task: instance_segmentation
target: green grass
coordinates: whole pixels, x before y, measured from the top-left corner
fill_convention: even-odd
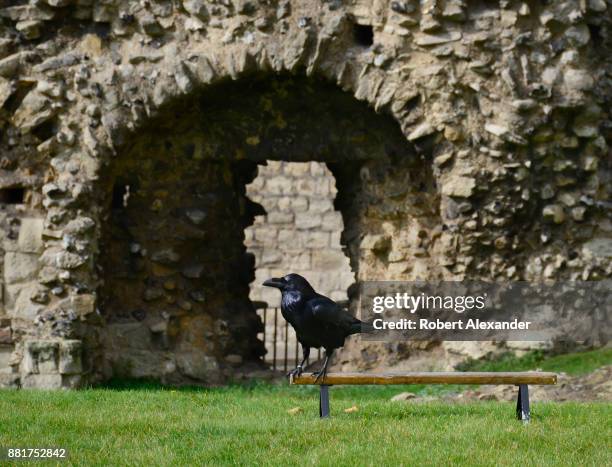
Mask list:
[[[514,419],[514,404],[505,402],[480,402],[464,404],[434,403],[395,403],[388,400],[392,395],[405,390],[424,392],[425,387],[331,387],[332,419],[318,419],[318,393],[315,387],[289,387],[286,383],[238,385],[209,389],[185,388],[174,390],[154,384],[116,381],[106,387],[69,392],[0,390],[0,446],[59,446],[69,449],[71,465],[283,465],[302,464],[331,465],[594,465],[612,465],[612,403],[535,403],[532,407],[532,423],[525,427]],[[530,365],[562,372],[605,361],[610,352],[605,350],[556,357],[527,364],[527,359],[520,362],[530,367],[508,368],[509,360],[503,359],[486,369],[532,369]],[[287,409],[302,407],[302,413],[288,415]],[[358,412],[345,413],[344,409],[358,406]]]
[[[594,350],[553,356],[548,356],[545,352],[539,351],[531,352],[521,357],[517,357],[510,353],[504,354],[492,360],[485,360],[469,361],[457,368],[464,371],[524,371],[540,369],[543,371],[560,372],[564,372],[570,375],[581,375],[589,373],[602,366],[607,365],[612,365],[612,348],[603,348]]]
[[[364,391],[357,397],[342,388],[331,388],[332,419],[319,421],[316,388],[295,388],[258,385],[250,388],[234,387],[204,390],[133,389],[129,390],[90,389],[76,392],[4,391],[0,393],[0,446],[61,446],[69,449],[72,463],[80,465],[263,464],[283,465],[302,464],[345,465],[441,465],[459,464],[482,465],[612,465],[612,404],[538,403],[534,405],[532,424],[525,426],[515,420],[513,403],[485,402],[466,404],[429,403],[425,404],[391,403],[375,389]],[[286,413],[292,407],[303,407],[303,412],[293,416]],[[345,414],[343,409],[358,405],[359,412]]]

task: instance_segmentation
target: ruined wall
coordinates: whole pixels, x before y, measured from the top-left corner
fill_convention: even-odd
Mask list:
[[[611,168],[610,163],[612,72],[610,1],[412,1],[290,2],[210,1],[90,2],[50,1],[7,3],[0,11],[0,182],[3,300],[0,316],[0,384],[9,386],[70,387],[104,378],[114,359],[105,344],[116,311],[103,308],[113,298],[104,285],[115,280],[107,258],[108,218],[112,203],[112,173],[134,154],[129,149],[145,139],[183,138],[173,168],[190,158],[222,164],[238,163],[224,181],[234,189],[228,199],[240,200],[256,164],[266,160],[325,161],[337,179],[337,207],[345,220],[342,240],[357,280],[376,279],[599,279],[612,276]],[[203,382],[226,380],[241,365],[215,337],[205,352],[212,359]],[[361,348],[351,345],[347,360],[374,364],[383,355],[412,355],[388,344]],[[248,277],[238,278],[242,316],[256,315],[248,304]],[[178,303],[187,295],[193,279],[176,276],[179,293],[161,288]],[[196,305],[193,316],[222,320],[215,312]],[[295,85],[261,86],[282,76],[296,77]],[[146,336],[145,354],[160,343],[151,328]],[[326,85],[349,92],[351,102],[339,101]],[[193,107],[204,93],[217,104]],[[245,227],[240,207],[230,224]],[[163,190],[181,195],[180,179]],[[227,275],[211,291],[225,293]],[[256,341],[254,346],[241,357],[256,357]],[[153,161],[164,153],[158,147],[150,153]],[[228,252],[247,253],[234,242]],[[161,317],[160,305],[144,308]],[[234,89],[223,88],[229,80],[238,82]],[[168,317],[182,318],[179,306]],[[153,267],[150,257],[139,275]],[[139,312],[126,318],[138,323]],[[181,353],[170,347],[171,360]],[[146,317],[139,326],[150,326]]]

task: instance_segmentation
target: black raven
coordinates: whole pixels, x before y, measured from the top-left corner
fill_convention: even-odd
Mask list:
[[[322,369],[315,373],[317,381],[326,375],[329,361],[335,349],[342,347],[347,336],[362,332],[370,332],[374,330],[371,324],[365,323],[354,317],[330,299],[317,293],[304,277],[293,273],[280,278],[273,278],[266,280],[262,285],[277,288],[281,291],[281,312],[285,320],[289,322],[294,329],[303,351],[303,361],[289,374],[299,376],[302,372],[302,368],[309,355],[311,347],[325,348],[325,359]]]

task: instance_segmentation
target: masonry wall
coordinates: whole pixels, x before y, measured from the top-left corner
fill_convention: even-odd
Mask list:
[[[262,282],[271,277],[281,277],[293,271],[307,278],[317,291],[336,300],[347,300],[347,288],[355,281],[351,271],[348,258],[342,250],[340,239],[344,227],[341,213],[335,210],[333,203],[337,193],[335,178],[323,162],[295,163],[281,161],[271,161],[265,166],[260,166],[258,176],[247,188],[247,196],[264,207],[266,214],[256,217],[254,224],[245,230],[246,248],[255,255],[256,278],[251,287],[250,299],[267,302],[271,306],[279,306],[280,294],[275,290],[261,286]]]
[[[127,1],[84,2],[68,1],[9,1],[0,13],[0,212],[3,304],[0,313],[0,385],[67,388],[102,380],[111,354],[104,349],[109,322],[102,307],[109,295],[104,286],[115,272],[106,265],[106,237],[113,169],[133,154],[133,146],[151,138],[151,161],[163,155],[162,141],[180,137],[171,167],[227,164],[219,176],[232,204],[220,203],[244,229],[257,212],[244,195],[255,166],[269,159],[326,162],[337,182],[336,206],[345,221],[341,240],[356,280],[600,280],[612,277],[611,168],[612,25],[610,0],[524,1],[502,0],[338,1]],[[419,347],[349,343],[339,364],[366,367],[415,360]],[[240,315],[256,316],[247,299],[254,260],[239,241],[228,249],[249,267],[234,277],[224,272],[211,288],[224,297],[233,280],[240,287]],[[205,380],[222,382],[242,369],[225,342],[205,354],[212,359]],[[226,336],[221,317],[212,309],[207,334],[213,343]],[[157,167],[147,168],[150,177],[165,171],[163,157]],[[169,193],[183,193],[179,179],[165,189]],[[144,340],[148,349],[157,344],[150,329]],[[246,331],[255,347],[258,326]],[[441,360],[451,351],[439,345]],[[173,220],[177,213],[169,210],[164,219]],[[223,238],[210,224],[212,237]],[[194,316],[208,311],[194,306]],[[216,247],[204,251],[214,259]]]

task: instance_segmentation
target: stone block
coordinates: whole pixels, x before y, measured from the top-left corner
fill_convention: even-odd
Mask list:
[[[296,228],[300,230],[309,230],[314,229],[322,225],[322,219],[320,215],[316,214],[312,214],[310,211],[306,213],[301,213],[300,215],[296,216],[295,223]]]
[[[316,177],[325,176],[332,176],[331,172],[329,171],[324,163],[316,162],[311,162],[310,165],[310,171],[311,175]]]
[[[309,210],[311,213],[318,214],[327,213],[325,212],[333,211],[333,207],[332,200],[327,198],[314,198],[310,200],[309,206]]]
[[[95,312],[96,297],[92,294],[79,294],[71,297],[71,301],[72,309],[78,316],[83,317]]]
[[[283,176],[277,176],[267,180],[265,186],[265,191],[271,194],[276,195],[285,195],[293,193],[294,187],[293,181],[291,178]]]
[[[82,341],[78,340],[64,340],[60,342],[59,351],[59,370],[61,374],[78,374],[82,373]]]
[[[13,343],[12,336],[11,328],[9,327],[2,327],[4,328],[0,328],[0,345],[8,345]]]
[[[61,389],[63,386],[63,382],[62,375],[58,374],[29,374],[22,377],[22,387],[26,389]]]
[[[40,285],[34,281],[28,283],[7,285],[5,290],[6,294],[4,302],[7,315],[13,318],[17,318],[29,320],[34,320],[40,311],[44,309],[43,305],[34,302],[30,299],[40,291]]]
[[[311,248],[321,248],[325,247],[329,245],[329,233],[327,232],[315,231],[305,232],[304,241],[304,246]]]
[[[277,237],[277,230],[267,227],[263,227],[255,229],[255,240],[262,243],[267,244],[273,244]]]
[[[308,174],[311,170],[310,163],[285,163],[283,166],[283,170],[284,174],[291,176],[298,177],[302,177]]]
[[[37,275],[39,268],[38,258],[36,255],[18,252],[6,252],[4,258],[4,279],[6,284],[12,284],[18,282],[22,282],[34,279]]]
[[[188,377],[203,381],[214,379],[218,370],[218,365],[216,359],[213,357],[200,352],[188,352],[177,354],[176,359],[179,371]]]
[[[473,193],[476,186],[476,181],[474,178],[457,175],[453,175],[444,181],[442,188],[442,194],[448,196],[466,198],[472,196]]]
[[[308,197],[312,197],[317,194],[322,194],[322,189],[318,180],[310,179],[302,179],[297,181],[297,193]]]
[[[54,374],[58,372],[59,348],[59,341],[47,340],[30,340],[25,342],[24,349],[24,356],[22,364],[22,372],[28,374]]]
[[[23,218],[21,221],[18,237],[18,247],[20,252],[27,253],[39,253],[43,251],[44,246],[42,238],[43,227],[44,220],[36,218]]]
[[[342,232],[340,231],[333,231],[335,232],[330,232],[330,246],[333,248],[337,248],[341,249],[342,247],[341,239],[342,237]]]
[[[595,238],[589,241],[584,244],[582,250],[584,255],[589,258],[612,258],[612,238],[602,238]]]
[[[280,250],[275,249],[272,248],[268,249],[264,249],[261,259],[260,265],[267,266],[275,265],[279,264],[283,259],[283,255]]]
[[[327,231],[332,232],[342,231],[344,227],[341,213],[334,211],[328,212],[324,214],[322,221],[322,229]]]
[[[261,174],[269,177],[283,173],[283,167],[288,163],[284,161],[275,161],[271,160],[267,162],[267,166],[260,168],[262,169]]]
[[[348,259],[341,250],[337,250],[324,249],[322,250],[316,250],[312,252],[312,268],[318,270],[330,271],[331,270],[344,270],[348,269]]]
[[[292,270],[303,271],[308,271],[312,267],[311,256],[310,252],[304,252],[297,251],[293,252],[287,252],[286,256],[288,263],[288,268]]]
[[[245,245],[250,246],[254,239],[254,234],[253,229],[249,228],[246,228],[244,233],[245,235],[245,241],[244,239]]]
[[[300,248],[302,245],[302,238],[297,231],[293,230],[285,229],[281,229],[278,233],[278,245],[290,245],[294,248]]]
[[[270,212],[267,216],[267,222],[271,224],[289,224],[293,222],[294,218],[294,214],[289,212]]]
[[[0,388],[9,389],[18,389],[20,385],[20,375],[13,373],[4,373],[0,372]]]
[[[279,197],[277,203],[277,209],[283,212],[288,212],[292,211],[291,206],[291,202],[292,198],[290,197]],[[269,201],[266,200],[265,205],[268,206]]]
[[[11,346],[0,346],[0,374],[8,373],[12,373],[12,368],[10,364],[12,359],[13,347]]]
[[[291,210],[297,213],[298,212],[303,212],[307,210],[309,202],[308,198],[301,196],[297,196],[299,197],[294,197],[290,199],[290,206]]]

